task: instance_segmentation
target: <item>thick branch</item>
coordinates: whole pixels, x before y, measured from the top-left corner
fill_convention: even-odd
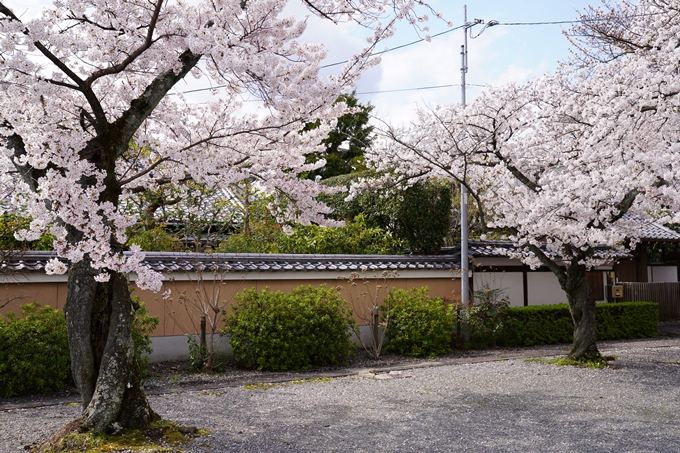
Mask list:
[[[38,179],[44,175],[44,170],[37,170],[28,164],[24,165],[20,165],[18,162],[19,158],[23,157],[26,153],[25,145],[22,137],[18,134],[15,133],[5,138],[7,148],[13,151],[13,163],[18,172],[21,176],[23,180],[29,187],[32,192],[36,192],[38,184]]]
[[[496,155],[501,161],[505,163],[506,167],[515,178],[521,182],[524,186],[528,188],[534,192],[538,193],[540,189],[539,185],[531,180],[521,172],[518,168],[511,164],[504,158],[500,152],[495,152]]]
[[[158,187],[172,183],[177,184],[184,182],[191,181],[193,178],[190,176],[186,176],[176,181],[169,178],[163,178],[155,180],[154,182]],[[148,191],[148,187],[144,186],[138,186],[134,187],[125,189],[130,193],[134,194],[141,193]]]
[[[79,91],[83,93],[89,104],[97,120],[97,124],[95,124],[95,129],[100,132],[103,125],[107,124],[106,116],[102,107],[96,96],[89,86],[62,61],[55,55],[44,45],[38,41],[32,42],[38,50],[74,82],[77,86]],[[0,1],[0,14],[3,14],[10,19],[22,23],[16,15]],[[30,32],[26,29],[22,32],[28,36]]]
[[[544,251],[537,246],[529,243],[528,248],[541,262],[544,265],[553,272],[558,279],[563,288],[566,284],[567,275],[564,269],[547,256]]]
[[[636,189],[633,189],[624,196],[623,200],[618,203],[616,207],[619,211],[619,213],[611,218],[610,222],[614,222],[618,220],[624,216],[628,212],[632,206],[637,196],[644,193]]]
[[[201,55],[195,54],[189,50],[185,50],[179,57],[182,66],[178,72],[171,69],[162,74],[158,75],[138,98],[132,101],[130,107],[112,125],[112,136],[108,138],[116,141],[118,152],[116,158],[121,156],[127,150],[127,146],[135,133],[143,123],[151,114],[160,102],[174,85],[188,74],[191,69],[199,62]]]
[[[132,176],[125,179],[119,181],[119,184],[121,187],[147,174],[157,167],[162,163],[167,161],[171,161],[171,159],[167,158],[162,158],[158,160],[148,167],[142,171]]]

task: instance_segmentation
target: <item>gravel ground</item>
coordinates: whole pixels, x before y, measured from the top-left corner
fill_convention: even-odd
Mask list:
[[[232,383],[213,382],[212,389],[184,389],[150,396],[152,406],[165,419],[210,430],[208,435],[198,438],[183,447],[185,452],[296,452],[301,451],[346,452],[401,451],[570,452],[680,452],[680,337],[630,342],[606,342],[599,345],[602,353],[618,356],[610,368],[599,370],[547,365],[518,358],[501,359],[508,351],[491,352],[485,357],[464,357],[436,363],[411,362],[374,373],[356,370],[344,377],[265,386],[254,390]],[[41,440],[81,412],[78,406],[61,403],[43,407],[4,409],[0,412],[0,452],[23,452],[25,446]],[[525,357],[551,351],[539,348],[522,350]],[[316,378],[330,373],[318,372]]]

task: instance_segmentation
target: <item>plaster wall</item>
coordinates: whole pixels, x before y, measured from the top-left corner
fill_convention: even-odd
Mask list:
[[[539,305],[565,303],[567,302],[566,294],[561,288],[556,276],[551,272],[530,272],[527,274],[528,294],[528,305]]]
[[[352,282],[346,279],[339,279],[336,273],[295,272],[290,274],[288,279],[281,279],[279,274],[271,273],[268,278],[255,279],[247,275],[239,279],[225,279],[219,284],[214,283],[212,273],[201,281],[194,278],[175,278],[166,280],[160,293],[136,289],[133,293],[144,302],[150,315],[159,317],[159,324],[151,337],[182,337],[186,334],[199,333],[201,312],[197,308],[201,299],[215,299],[229,312],[235,296],[241,290],[251,288],[260,291],[268,287],[272,291],[288,292],[301,285],[311,285],[315,287],[324,284],[327,288],[338,287],[341,297],[348,301],[355,314],[356,323],[362,324],[361,315],[375,297],[382,298],[391,287],[405,289],[429,286],[429,296],[460,300],[460,279],[447,272],[420,272],[415,273],[404,272],[396,277],[388,279],[373,278],[373,274],[368,274],[369,278]],[[35,302],[63,310],[66,299],[66,277],[62,276],[58,279],[44,279],[44,274],[27,275],[22,280],[0,282],[0,314],[19,313],[22,305]],[[211,315],[216,332],[223,327],[222,315]],[[164,299],[161,293],[169,290],[171,294],[170,298]],[[208,332],[212,327],[208,319]],[[267,274],[259,273],[262,278]]]
[[[510,306],[516,307],[524,305],[523,272],[475,272],[473,278],[475,292],[486,288],[491,289],[499,289],[503,291],[503,296],[507,296],[510,301]]]
[[[678,282],[678,270],[677,266],[648,266],[648,282]]]

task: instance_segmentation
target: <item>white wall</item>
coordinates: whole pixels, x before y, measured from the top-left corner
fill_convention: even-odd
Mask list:
[[[554,304],[567,302],[566,294],[561,288],[556,276],[551,272],[529,272],[527,276],[528,292],[528,304],[533,305]]]
[[[677,273],[677,266],[648,266],[648,282],[678,282]]]
[[[152,352],[149,356],[150,363],[169,361],[180,361],[187,360],[189,356],[189,349],[186,335],[177,335],[173,336],[151,337],[151,342]],[[226,337],[217,336],[216,343],[218,349],[224,352],[229,356],[233,356],[230,345]],[[360,326],[359,329],[363,340],[368,344],[371,342],[371,331],[369,326]],[[353,331],[352,333],[352,341],[360,348],[360,343]]]
[[[473,285],[475,291],[486,288],[493,289],[499,289],[503,290],[504,294],[509,297],[511,306],[523,306],[524,302],[523,289],[523,276],[522,272],[475,272],[473,276]]]

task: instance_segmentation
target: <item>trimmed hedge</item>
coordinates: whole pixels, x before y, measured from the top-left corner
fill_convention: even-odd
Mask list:
[[[232,306],[234,311],[227,319],[227,325],[223,332],[228,334],[235,360],[242,366],[259,370],[278,371],[301,369],[308,369],[314,366],[343,365],[357,349],[351,340],[351,332],[350,327],[354,327],[354,320],[347,302],[339,297],[338,293],[333,288],[328,290],[322,287],[300,286],[290,294],[279,292],[269,292],[268,288],[259,292],[253,289],[244,290],[235,296],[238,305]]]
[[[573,341],[573,322],[567,304],[520,307],[513,307],[509,309],[506,333],[499,343],[506,346],[527,346],[543,344],[569,343]],[[654,302],[617,302],[596,305],[596,340],[608,340],[652,337],[658,335],[658,304]]]
[[[42,308],[38,303],[22,305],[20,317],[13,313],[0,317],[0,397],[10,397],[23,394],[42,393],[64,388],[71,380],[71,366],[66,323],[63,312],[46,306]],[[138,298],[134,298],[139,305],[133,323],[132,329],[135,357],[140,367],[143,377],[148,377],[148,355],[152,352],[150,335],[158,324],[158,318],[148,315],[145,306]]]
[[[66,330],[66,324],[63,313],[49,307],[40,308],[39,304],[29,304],[22,307],[21,318],[11,313],[4,317],[0,316],[0,398],[35,392],[45,392],[65,387],[70,376],[70,360]]]
[[[388,309],[388,319],[386,335],[389,341],[386,346],[386,350],[393,351],[406,356],[422,357],[433,357],[451,352],[451,341],[454,330],[454,316],[452,310],[439,298],[431,298],[427,296],[428,287],[414,288],[407,291],[402,289],[392,289],[385,299],[385,305]]]

